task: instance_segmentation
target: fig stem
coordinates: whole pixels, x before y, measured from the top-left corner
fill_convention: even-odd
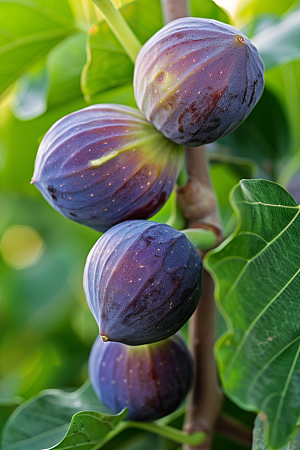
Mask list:
[[[215,246],[217,242],[216,234],[213,231],[199,228],[200,229],[191,229],[181,230],[182,234],[183,232],[189,240],[195,247],[200,249],[203,250],[208,250]]]
[[[111,0],[92,0],[99,9],[103,15],[105,20],[109,26],[112,31],[120,42],[123,47],[133,63],[135,63],[136,57],[142,46],[141,44],[127,23],[118,9],[117,10]]]
[[[198,431],[192,434],[188,434],[176,428],[166,425],[160,425],[154,422],[142,422],[130,421],[126,421],[122,423],[128,428],[135,428],[154,433],[160,436],[165,437],[173,441],[181,444],[185,443],[191,445],[197,445],[201,444],[205,441],[206,437],[206,433],[202,431]]]

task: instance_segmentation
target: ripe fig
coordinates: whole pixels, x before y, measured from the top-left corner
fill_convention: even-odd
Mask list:
[[[66,116],[52,126],[43,139],[38,151],[33,178],[33,182],[53,208],[72,220],[90,227],[101,232],[105,231],[115,224],[128,219],[145,219],[153,215],[164,205],[172,190],[182,163],[183,149],[165,138],[153,126],[148,123],[138,110],[121,105],[103,104],[91,106]]]
[[[134,347],[115,342],[104,343],[99,335],[94,344],[89,359],[89,374],[91,383],[98,398],[113,411],[118,413],[125,407],[129,408],[127,419],[142,421],[149,421],[158,419],[173,412],[183,401],[191,386],[193,375],[193,363],[187,347],[183,339],[178,334],[157,343]]]
[[[172,21],[150,38],[139,52],[136,62],[134,76],[134,88],[137,105],[146,118],[151,123],[168,138],[177,143],[193,147],[213,142],[231,132],[246,118],[262,95],[264,84],[264,66],[257,50],[247,37],[233,27],[215,20],[188,17]]]
[[[88,304],[98,324],[100,334],[105,341],[109,340],[116,341],[131,345],[142,345],[165,339],[177,332],[193,313],[197,305],[202,287],[202,261],[197,251],[184,234],[167,225],[148,221],[137,220],[124,222],[113,227],[100,238],[90,252],[87,259],[84,274],[84,289]]]

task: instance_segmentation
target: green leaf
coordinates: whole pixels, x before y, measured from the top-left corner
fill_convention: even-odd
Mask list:
[[[115,429],[126,416],[128,412],[127,407],[123,411],[116,415],[110,415],[99,413],[92,411],[85,411],[75,414],[72,419],[71,423],[66,436],[57,446],[50,448],[61,449],[80,448],[80,450],[92,450],[96,448],[98,449],[102,448],[106,441],[113,437],[113,429],[118,433],[120,431]]]
[[[287,117],[292,134],[292,144],[291,146],[293,151],[298,151],[300,147],[300,135],[299,131],[300,115],[300,61],[295,61],[283,66],[279,66],[271,70],[266,73],[266,86],[276,95],[284,109]]]
[[[262,420],[261,416],[257,416],[254,424],[253,435],[253,441],[252,450],[268,450],[267,443],[266,445],[265,429],[267,426],[266,420]],[[300,430],[297,426],[297,434],[285,445],[277,450],[300,450]]]
[[[30,120],[40,116],[47,110],[47,107],[55,107],[76,100],[83,100],[83,96],[81,90],[81,73],[87,59],[86,52],[86,33],[82,32],[76,32],[69,36],[53,48],[49,53],[46,60],[42,65],[39,62],[37,67],[26,72],[18,79],[13,92],[11,103],[13,112],[16,118],[20,120]]]
[[[89,32],[88,45],[88,61],[82,72],[82,90],[87,100],[91,100],[98,94],[103,91],[123,85],[132,81],[133,75],[133,64],[125,52],[125,51],[106,23],[102,20],[92,26]]]
[[[212,0],[201,0],[201,3],[197,0],[190,0],[190,8],[191,16],[196,17],[205,18],[209,18],[233,25],[233,21],[229,14]]]
[[[257,35],[252,40],[257,47],[265,65],[265,69],[268,70],[279,65],[295,60],[300,59],[300,9],[287,15],[277,24],[268,27]]]
[[[44,64],[43,66],[34,71],[33,70],[26,72],[17,80],[11,102],[13,112],[16,118],[20,120],[31,120],[41,115],[46,111],[47,107],[48,82],[48,78]]]
[[[220,338],[216,346],[216,353],[223,385],[229,396],[241,407],[248,410],[261,411],[267,416],[269,424],[267,442],[272,449],[285,445],[295,429],[299,416],[300,389],[299,300],[300,266],[300,208],[289,193],[279,185],[265,180],[242,180],[232,193],[231,203],[239,218],[239,225],[233,237],[229,239],[217,250],[210,253],[206,265],[215,279],[217,300],[227,322],[228,332]]]
[[[224,236],[227,237],[232,233],[236,225],[236,216],[231,206],[228,201],[228,197],[233,187],[238,183],[240,179],[247,178],[254,178],[257,174],[258,168],[254,161],[249,159],[233,157],[229,155],[216,154],[209,154],[210,164],[210,172],[213,185],[218,201],[218,205],[224,232]]]
[[[68,393],[58,390],[49,390],[42,392],[16,409],[6,424],[3,431],[2,446],[2,450],[13,450],[17,449],[28,450],[41,450],[55,445],[63,439],[68,429],[72,416],[80,411],[91,410],[105,414],[111,414],[111,411],[99,401],[88,382],[83,387],[72,393]]]
[[[86,50],[86,43],[87,37],[85,32],[77,32],[68,37],[50,52],[47,59],[47,69],[50,85],[50,89],[48,97],[48,102],[49,106],[52,106],[65,103],[78,98],[82,98],[81,86],[80,85],[81,73],[87,59]]]
[[[135,0],[130,3],[124,5],[120,10],[128,24],[130,26],[140,42],[143,44],[155,33],[164,26],[162,15],[160,0],[151,0],[151,8],[149,8],[149,1],[145,0]]]
[[[261,171],[261,175],[275,179],[278,171],[278,160],[288,152],[290,145],[290,130],[285,111],[276,97],[270,90],[265,89],[263,94],[260,100],[254,109],[244,122],[235,130],[231,133],[218,141],[222,145],[227,147],[235,156],[250,158],[257,162]]]
[[[6,421],[12,413],[20,404],[23,400],[19,397],[14,397],[16,398],[12,398],[4,399],[0,398],[0,434],[1,436],[2,429]]]
[[[105,90],[132,82],[134,66],[122,46],[104,21],[102,20],[95,23],[89,30],[88,45],[88,61],[82,73],[82,90],[87,99],[94,99],[95,95]],[[120,10],[125,19],[140,41],[144,43],[157,31],[163,26],[159,0],[155,0],[151,1],[151,9],[147,0],[136,0],[123,6]]]
[[[74,30],[74,20],[67,0],[48,0],[47,2],[41,0],[0,0],[0,56],[1,60],[0,83],[0,94],[12,83],[33,63],[42,56]]]

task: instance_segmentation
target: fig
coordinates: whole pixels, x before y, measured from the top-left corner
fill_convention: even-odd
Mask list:
[[[193,377],[193,363],[187,347],[183,339],[177,334],[165,340],[151,344],[133,347],[117,342],[103,342],[100,336],[96,339],[89,357],[89,375],[92,386],[99,399],[114,412],[118,413],[125,407],[130,408],[126,419],[141,421],[150,421],[158,419],[173,412],[183,401],[191,386]]]
[[[147,119],[151,123],[168,138],[174,142],[192,147],[210,143],[233,131],[249,114],[262,95],[264,84],[264,65],[257,50],[247,37],[232,26],[210,19],[206,19],[186,17],[169,23],[149,39],[139,52],[136,62],[134,74],[134,88],[137,105]]]
[[[139,345],[152,343],[166,338],[177,332],[193,313],[198,303],[202,287],[202,261],[197,251],[184,234],[164,224],[140,220],[133,220],[124,222],[114,226],[100,237],[88,255],[84,272],[84,290],[88,304],[98,324],[100,334],[105,341],[115,341],[131,345]]]
[[[115,224],[128,219],[145,219],[155,214],[164,205],[170,194],[178,175],[183,158],[183,148],[168,140],[149,124],[137,109],[119,105],[103,104],[88,107],[66,116],[54,124],[46,134],[39,147],[32,181],[52,207],[68,218],[101,232],[105,231]]]

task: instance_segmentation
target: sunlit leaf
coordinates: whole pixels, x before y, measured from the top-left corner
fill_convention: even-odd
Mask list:
[[[251,40],[258,34],[263,31],[267,28],[272,26],[279,22],[281,17],[279,14],[271,13],[264,13],[253,17],[253,19],[245,25],[243,26],[242,30],[245,35]]]
[[[0,80],[0,94],[13,82],[33,63],[74,30],[74,20],[67,0],[49,0],[46,2],[43,0],[25,0],[21,2],[17,0],[0,0],[0,59],[1,63]]]
[[[239,0],[237,5],[237,9],[235,15],[235,19],[237,22],[238,26],[243,25],[251,20],[256,16],[266,13],[270,14],[271,13],[281,15],[285,13],[289,8],[298,3],[298,0],[263,0],[265,1],[257,0]]]
[[[63,439],[69,427],[69,424],[73,415],[80,411],[89,410],[96,411],[106,414],[112,414],[110,410],[100,402],[94,393],[89,383],[73,393],[68,393],[58,390],[51,390],[45,391],[28,401],[23,403],[20,407],[16,409],[6,424],[3,431],[2,446],[2,450],[13,450],[22,448],[22,450],[41,450],[55,445]]]
[[[293,60],[300,59],[300,9],[287,15],[277,24],[268,27],[257,35],[252,40],[257,47],[265,65],[265,69],[268,70],[279,65],[289,62]]]
[[[275,448],[282,446],[288,441],[294,430],[299,417],[300,403],[300,358],[299,297],[300,275],[300,208],[289,193],[278,184],[262,180],[242,180],[232,193],[231,202],[239,218],[239,225],[233,237],[228,240],[217,250],[212,252],[206,262],[208,268],[212,273],[217,285],[216,293],[219,305],[227,321],[228,331],[217,343],[216,352],[223,385],[229,396],[241,407],[248,410],[261,411],[267,416],[269,424],[267,442],[270,447]]]

